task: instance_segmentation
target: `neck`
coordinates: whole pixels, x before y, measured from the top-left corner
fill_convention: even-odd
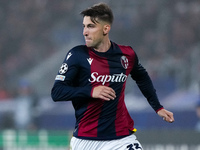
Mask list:
[[[101,44],[97,47],[99,48],[95,48],[93,49],[99,52],[106,52],[110,49],[111,45],[111,43],[109,39],[105,41],[100,43]]]

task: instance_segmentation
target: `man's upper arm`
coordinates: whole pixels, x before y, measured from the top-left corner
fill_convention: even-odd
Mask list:
[[[72,51],[69,51],[58,72],[57,76],[56,76],[54,85],[51,92],[52,99],[55,101],[63,101],[72,100],[79,97],[89,97],[92,87],[89,86],[85,87],[78,87],[74,85],[75,81],[79,79],[76,79],[78,72],[79,74],[79,69],[80,65],[79,63],[79,59],[75,51],[74,50],[70,50]]]

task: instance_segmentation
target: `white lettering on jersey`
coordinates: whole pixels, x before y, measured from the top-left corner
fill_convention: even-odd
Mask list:
[[[88,61],[91,66],[93,59],[91,58],[87,58]]]
[[[89,82],[102,82],[102,86],[103,85],[107,82],[125,82],[127,78],[127,75],[123,74],[124,73],[119,74],[107,75],[98,75],[98,74],[97,72],[93,72],[91,75],[91,79],[89,79]]]
[[[71,51],[67,56],[66,60],[68,60],[72,55]]]

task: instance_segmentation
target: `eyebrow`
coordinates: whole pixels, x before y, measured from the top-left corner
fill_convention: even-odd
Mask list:
[[[98,21],[97,23],[95,22],[91,22],[87,24],[86,25],[86,26],[91,25],[89,26],[93,25],[95,25],[93,26],[97,25]],[[84,26],[85,26],[84,22],[83,25]]]

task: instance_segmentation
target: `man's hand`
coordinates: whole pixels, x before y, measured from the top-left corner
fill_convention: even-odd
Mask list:
[[[114,100],[116,98],[116,94],[114,90],[112,88],[105,86],[97,86],[95,87],[94,87],[92,95],[93,98],[99,98],[107,101],[112,100]]]
[[[162,109],[157,112],[157,113],[159,116],[163,118],[163,120],[164,120],[170,123],[174,122],[174,120],[173,113],[165,109]]]

